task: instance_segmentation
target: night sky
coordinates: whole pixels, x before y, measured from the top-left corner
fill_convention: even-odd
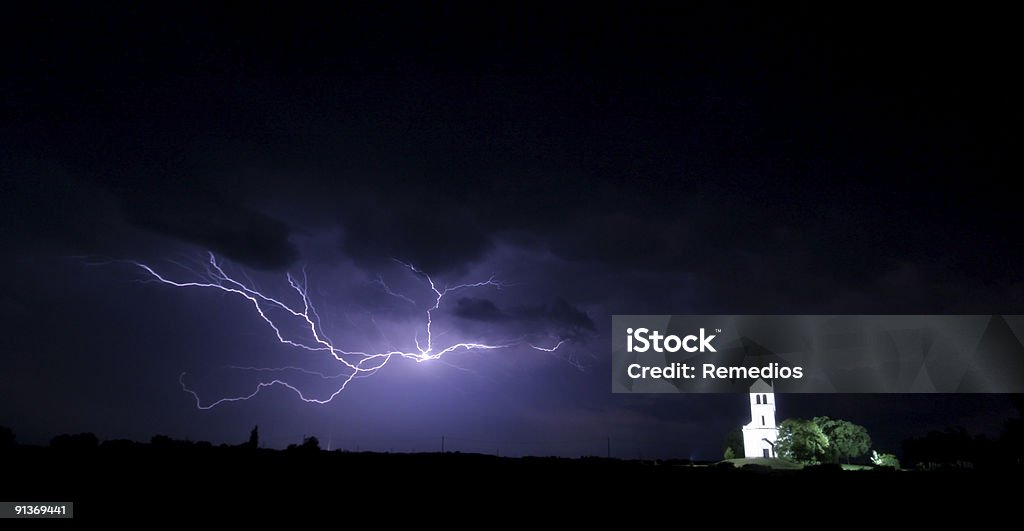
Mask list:
[[[279,448],[313,434],[334,448],[436,451],[444,434],[449,450],[573,456],[605,453],[607,436],[617,457],[720,457],[725,432],[748,421],[745,395],[611,395],[609,379],[611,314],[1022,313],[1020,198],[1008,191],[1011,128],[1020,123],[1010,15],[989,9],[908,11],[856,6],[639,7],[633,2],[619,9],[526,7],[484,10],[476,7],[270,8],[242,2],[228,8],[76,3],[6,7],[0,25],[0,418],[25,443],[44,443],[58,433],[92,431],[102,438],[149,439],[151,435],[240,443],[257,423],[266,445]],[[396,261],[411,263],[442,285],[500,278],[505,287],[452,291],[436,315],[440,341],[525,341],[505,349],[452,353],[435,363],[394,359],[371,378],[356,379],[328,405],[307,404],[279,385],[249,400],[202,411],[178,383],[181,373],[205,403],[249,392],[269,374],[227,368],[293,365],[329,373],[338,367],[328,357],[283,346],[247,301],[210,290],[180,289],[154,282],[131,261],[143,262],[175,280],[198,280],[208,252],[264,292],[299,304],[285,277],[305,272],[311,297],[335,342],[357,349],[413,349],[416,321],[433,301],[427,285]],[[898,450],[901,439],[952,426],[995,435],[1016,411],[1004,395],[779,395],[779,418],[829,415],[864,424],[881,450]],[[332,381],[291,374],[316,396],[330,395]],[[565,340],[551,353],[528,348]],[[413,302],[385,293],[381,280]]]

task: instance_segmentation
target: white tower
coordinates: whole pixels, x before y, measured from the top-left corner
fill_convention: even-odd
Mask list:
[[[758,379],[750,388],[749,398],[750,402],[751,422],[743,426],[744,456],[748,458],[776,458],[775,445],[778,434],[775,417],[775,402],[773,388],[762,379]]]

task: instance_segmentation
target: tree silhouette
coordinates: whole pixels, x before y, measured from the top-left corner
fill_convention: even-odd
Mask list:
[[[255,449],[259,447],[259,440],[258,425],[252,429],[249,437],[248,444],[248,448]]]
[[[952,466],[959,467],[976,462],[979,454],[984,454],[981,450],[981,440],[973,438],[964,428],[957,430],[949,430],[942,432],[930,432],[927,436],[908,439],[903,444],[904,462],[908,464],[922,465],[926,467],[935,466]]]
[[[13,448],[16,444],[16,438],[13,430],[5,426],[0,426],[0,451]]]
[[[98,448],[99,444],[98,438],[92,433],[81,433],[79,434],[64,434],[54,437],[51,441],[50,446],[55,449],[79,451],[80,450],[89,450]]]
[[[320,451],[319,440],[314,436],[304,438],[302,445],[294,444],[290,444],[286,447],[288,451],[296,451],[302,453],[315,453]]]
[[[725,444],[724,453],[728,453],[731,449],[732,456],[735,457],[741,457],[745,455],[743,438],[741,429],[737,428],[730,431],[725,438]],[[725,457],[726,459],[733,458],[731,457]]]

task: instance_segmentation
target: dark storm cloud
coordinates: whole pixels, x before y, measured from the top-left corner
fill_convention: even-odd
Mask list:
[[[577,333],[584,331],[591,331],[595,330],[594,322],[587,313],[577,308],[560,297],[548,304],[521,308],[514,312],[526,319],[530,319],[540,322],[551,323]]]
[[[523,306],[512,306],[506,309],[500,309],[492,300],[472,297],[459,297],[452,312],[454,316],[463,319],[501,325],[502,329],[509,330],[516,329],[533,333],[543,331],[564,339],[578,339],[595,331],[594,320],[585,312],[559,297],[547,303]]]
[[[123,198],[123,208],[130,222],[142,228],[189,242],[227,258],[258,269],[283,269],[291,265],[298,256],[297,249],[289,241],[290,229],[284,222],[236,203],[216,197],[198,197],[174,193],[169,196],[139,195]]]
[[[456,302],[453,313],[456,317],[473,320],[488,322],[495,322],[511,318],[511,316],[500,310],[495,303],[487,299],[468,297],[460,297]]]
[[[383,37],[356,25],[348,31],[302,32],[326,55],[318,59],[293,42],[267,53],[264,35],[241,22],[232,42],[224,43],[216,33],[201,32],[175,51],[143,38],[138,44],[161,60],[163,69],[147,69],[140,53],[113,54],[87,45],[77,52],[115,78],[80,70],[54,52],[62,82],[86,88],[59,112],[80,117],[47,141],[69,145],[61,154],[113,178],[133,222],[148,229],[196,243],[260,268],[282,268],[296,258],[286,223],[312,209],[318,222],[340,225],[342,250],[366,266],[400,257],[434,273],[459,270],[487,255],[498,241],[517,241],[573,261],[594,261],[632,270],[696,273],[716,284],[758,270],[768,279],[778,272],[794,277],[824,271],[838,284],[865,284],[891,270],[901,261],[948,260],[950,271],[1008,277],[1020,251],[997,230],[1003,223],[1004,194],[959,193],[955,175],[999,167],[993,151],[977,139],[999,139],[972,114],[955,112],[940,103],[972,97],[977,89],[935,86],[925,73],[903,71],[897,58],[869,64],[840,40],[847,28],[823,13],[803,15],[824,25],[813,49],[784,28],[802,28],[800,20],[778,19],[760,9],[741,9],[709,26],[690,21],[672,31],[658,26],[642,38],[622,42],[562,33],[557,12],[536,30],[561,45],[553,49],[497,34],[468,49],[452,42],[434,42],[411,55],[393,43],[411,38],[401,16]],[[732,20],[763,20],[750,30],[772,40],[774,54],[745,49],[731,40]],[[30,125],[61,114],[36,104],[42,88],[28,86],[10,104]],[[980,206],[972,217],[941,210],[953,200]],[[873,68],[892,74],[844,86],[843,80]],[[83,98],[108,114],[81,116]],[[286,202],[274,215],[247,205]],[[42,51],[59,50],[59,41],[37,39]],[[264,167],[274,178],[253,178],[250,165]],[[1007,257],[996,262],[985,250],[995,247]],[[999,98],[985,98],[980,105],[997,109]],[[126,73],[142,76],[146,83],[134,85]],[[177,182],[188,193],[167,194]],[[973,150],[935,148],[971,144]],[[928,186],[912,176],[929,175]],[[119,156],[97,160],[98,152]],[[109,171],[113,162],[130,166]]]
[[[340,204],[338,216],[344,235],[341,244],[344,251],[364,265],[375,265],[395,259],[413,263],[419,269],[432,273],[460,270],[483,256],[493,245],[492,236],[477,216],[478,206],[470,204],[462,204],[454,200],[447,190],[437,189],[429,185],[409,183],[380,191],[367,190],[365,186],[354,195],[352,190],[340,191],[337,195]]]
[[[15,160],[5,164],[6,174],[0,184],[20,200],[7,205],[0,213],[0,218],[10,230],[3,237],[27,239],[35,245],[50,242],[61,246],[68,255],[99,255],[109,258],[135,257],[143,249],[161,245],[155,235],[170,237],[257,269],[283,269],[293,264],[299,253],[290,240],[293,231],[285,222],[247,206],[242,198],[231,200],[204,183],[154,179],[123,183],[105,183],[83,176],[89,174],[58,163]],[[150,236],[141,236],[136,228],[147,232]]]

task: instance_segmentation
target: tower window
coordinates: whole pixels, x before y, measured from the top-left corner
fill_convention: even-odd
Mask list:
[[[761,404],[761,395],[756,395],[756,402],[757,404]]]
[[[768,404],[767,395],[762,395],[763,402],[764,404]]]

